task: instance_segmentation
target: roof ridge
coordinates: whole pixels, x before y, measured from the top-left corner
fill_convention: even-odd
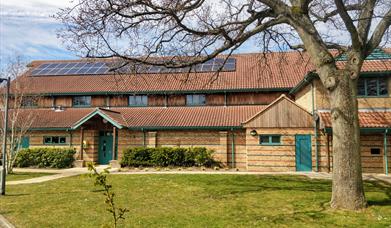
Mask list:
[[[119,114],[122,114],[120,112],[108,109],[108,108],[97,107],[96,109],[95,107],[95,110],[99,110],[111,112]]]

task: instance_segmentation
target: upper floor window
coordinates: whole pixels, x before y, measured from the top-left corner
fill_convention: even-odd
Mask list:
[[[34,97],[22,97],[21,104],[22,107],[34,107],[38,106],[38,102],[36,98]]]
[[[91,96],[74,96],[73,99],[73,106],[80,106],[78,107],[87,106],[91,106]]]
[[[147,106],[148,104],[148,96],[146,95],[130,95],[129,98],[129,106]]]
[[[186,104],[191,106],[192,105],[205,105],[206,103],[206,96],[203,94],[193,94],[191,95],[187,95],[186,98]]]
[[[369,77],[367,78],[359,78],[358,83],[358,96],[384,96],[388,95],[388,90],[387,79],[385,78]]]

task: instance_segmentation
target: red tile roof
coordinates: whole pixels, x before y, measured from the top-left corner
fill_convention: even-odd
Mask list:
[[[214,72],[194,73],[181,73],[122,75],[82,75],[60,76],[28,76],[33,69],[41,64],[53,62],[64,62],[87,61],[87,60],[49,61],[34,61],[30,64],[31,68],[26,74],[18,79],[22,87],[26,88],[26,93],[53,94],[59,94],[104,93],[128,93],[153,92],[200,91],[243,90],[252,90],[289,89],[295,87],[304,77],[308,72],[314,70],[314,66],[310,62],[307,54],[296,52],[277,52],[264,54],[257,53],[249,54],[237,54],[232,56],[236,61],[236,71],[228,72],[220,72],[218,76]],[[391,71],[391,59],[384,60],[369,60],[364,62],[362,69],[363,72],[376,72]],[[344,61],[338,61],[337,65],[343,68]]]
[[[308,71],[312,69],[306,57],[302,58],[297,52],[287,52],[283,53],[269,53],[265,59],[262,54],[239,54],[231,56],[236,59],[236,71],[230,72],[220,72],[218,76],[214,72],[200,73],[142,74],[132,75],[83,75],[61,76],[29,76],[29,72],[41,64],[51,62],[59,62],[57,61],[38,61],[32,62],[30,71],[24,76],[19,78],[20,83],[26,85],[27,89],[29,93],[78,93],[104,92],[149,92],[172,91],[228,90],[265,89],[285,89],[290,88],[296,85]]]
[[[360,127],[365,128],[382,128],[391,127],[391,111],[359,111],[359,121]],[[331,120],[331,116],[330,112],[320,112],[319,114],[321,122],[321,127],[324,128],[328,128],[332,127]]]
[[[198,107],[171,107],[167,108],[161,107],[139,107],[113,108],[109,110],[103,109],[99,109],[120,125],[131,128],[169,128],[202,127],[240,127],[242,122],[264,109],[265,106],[230,106],[226,107],[220,106]],[[22,110],[22,115],[33,114],[36,118],[31,128],[35,129],[54,128],[71,128],[78,122],[97,110],[93,108],[68,108],[61,112],[55,112],[50,109],[30,109]]]

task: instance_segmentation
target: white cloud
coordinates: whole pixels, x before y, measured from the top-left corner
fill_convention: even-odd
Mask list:
[[[0,0],[0,68],[4,67],[9,59],[12,59],[15,55],[19,55],[28,60],[37,59],[51,59],[74,58],[73,54],[66,50],[56,36],[56,31],[61,28],[61,24],[51,17],[61,8],[73,5],[69,0],[24,0],[10,1]]]

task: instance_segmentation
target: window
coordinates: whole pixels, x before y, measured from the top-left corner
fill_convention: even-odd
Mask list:
[[[195,94],[191,95],[187,95],[186,98],[186,104],[190,106],[195,105],[205,105],[206,103],[206,96],[203,94]]]
[[[371,148],[371,155],[380,155],[381,153],[381,152],[380,148]]]
[[[130,96],[129,97],[129,106],[147,106],[148,104],[148,96],[146,95],[132,95]]]
[[[361,96],[384,96],[388,95],[387,80],[388,79],[382,78],[370,77],[372,78],[360,78],[358,82],[358,95]]]
[[[36,107],[38,104],[37,99],[33,97],[22,97],[21,104],[22,107]]]
[[[263,145],[273,145],[280,144],[281,142],[281,136],[279,135],[260,135],[260,144]]]
[[[44,144],[66,144],[66,137],[64,136],[45,136],[44,139]]]
[[[76,96],[74,97],[73,98],[73,106],[91,106],[91,96]]]

